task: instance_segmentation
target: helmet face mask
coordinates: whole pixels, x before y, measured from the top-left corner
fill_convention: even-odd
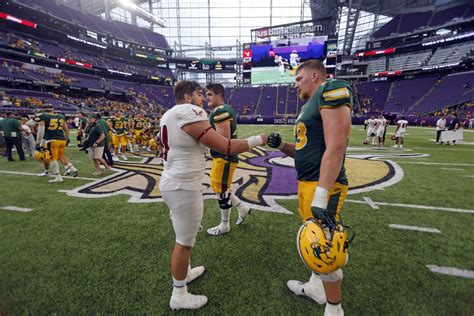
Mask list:
[[[325,224],[315,219],[310,219],[300,227],[297,237],[297,246],[300,257],[309,269],[318,274],[327,274],[335,271],[345,265],[348,251],[348,245],[351,240],[347,241],[347,232],[342,223],[338,223],[334,226]]]
[[[48,149],[42,149],[40,150],[35,151],[34,156],[36,161],[37,160],[39,162],[46,162],[46,163],[50,161],[51,159],[51,155]]]

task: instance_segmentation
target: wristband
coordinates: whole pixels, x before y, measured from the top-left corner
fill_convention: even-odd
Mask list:
[[[259,146],[263,144],[263,140],[261,136],[259,135],[257,136],[252,136],[248,138],[247,137],[247,141],[249,148],[250,149],[256,146]]]
[[[318,186],[317,187],[315,191],[313,200],[311,204],[312,207],[318,207],[324,209],[326,209],[328,204],[328,190],[322,187]]]

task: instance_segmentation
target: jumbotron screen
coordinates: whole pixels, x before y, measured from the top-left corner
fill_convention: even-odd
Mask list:
[[[310,59],[318,59],[323,61],[326,57],[326,48],[327,36],[320,36],[316,37],[312,37],[289,39],[280,40],[268,42],[256,43],[250,45],[251,53],[251,84],[280,84],[293,83],[295,72],[298,66],[303,62]]]

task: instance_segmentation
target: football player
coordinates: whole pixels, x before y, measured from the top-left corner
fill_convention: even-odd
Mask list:
[[[375,129],[376,121],[374,118],[374,116],[371,116],[367,121],[367,134],[364,144],[369,144],[370,142],[373,146],[375,143],[374,144]]]
[[[216,132],[209,123],[207,114],[202,108],[205,101],[199,83],[188,81],[179,81],[174,87],[174,91],[177,105],[166,112],[161,121],[161,140],[163,147],[163,154],[164,170],[160,180],[159,188],[165,202],[170,209],[171,218],[176,240],[171,260],[171,268],[173,280],[173,289],[169,307],[174,310],[185,309],[197,309],[207,304],[207,297],[203,295],[194,295],[187,292],[187,284],[202,275],[205,269],[201,266],[191,269],[189,264],[191,250],[195,243],[203,214],[202,180],[205,173],[206,162],[205,155],[208,147],[230,156],[244,152],[256,146],[266,144],[267,138],[266,134],[251,137],[245,140],[231,139],[225,137]]]
[[[211,149],[211,156],[214,158],[210,175],[211,187],[216,194],[221,212],[221,221],[219,225],[208,229],[208,234],[215,236],[224,234],[230,231],[230,223],[229,223],[232,206],[238,208],[239,216],[236,225],[240,225],[244,220],[250,211],[250,207],[241,201],[230,189],[232,182],[233,175],[237,167],[239,160],[238,155],[228,156]],[[213,110],[210,114],[209,120],[212,127],[220,134],[228,139],[237,139],[237,116],[235,111],[231,106],[224,103],[224,87],[220,84],[209,84],[206,88],[207,90],[206,95],[208,104]]]
[[[340,222],[340,212],[348,191],[348,182],[344,165],[345,153],[351,125],[352,91],[350,85],[344,80],[326,80],[326,69],[320,60],[311,60],[301,64],[296,72],[295,86],[301,99],[306,100],[297,119],[295,129],[295,143],[285,143],[278,132],[269,135],[268,145],[279,149],[287,155],[294,158],[298,181],[298,197],[299,213],[303,223],[310,219],[331,218],[333,222]],[[297,295],[306,295],[320,304],[326,303],[324,315],[344,315],[341,303],[342,294],[341,287],[343,275],[341,268],[337,268],[333,271],[325,274],[313,272],[308,282],[305,283],[291,279],[287,284],[288,288]]]
[[[387,121],[384,117],[383,115],[380,115],[378,119],[376,121],[375,132],[377,140],[377,146],[380,147],[384,146],[384,136],[386,129]]]
[[[404,119],[406,118],[403,115],[400,120],[397,121],[397,126],[395,131],[394,136],[396,140],[396,144],[393,146],[391,147],[402,149],[403,147],[405,134],[406,132],[406,128],[408,124],[408,121]]]
[[[132,127],[134,135],[135,143],[135,150],[139,150],[140,145],[144,145],[144,141],[142,137],[145,131],[145,121],[142,117],[141,114],[136,114],[135,117],[132,122]]]
[[[123,117],[120,111],[117,111],[114,116],[110,118],[109,127],[112,132],[112,136],[114,147],[115,156],[114,157],[114,161],[118,161],[119,149],[121,150],[121,158],[124,160],[128,160],[125,154],[126,150],[127,142],[126,136],[128,123],[125,117]]]
[[[58,160],[65,166],[66,170],[65,175],[72,175],[73,177],[77,177],[78,171],[68,159],[65,154],[65,148],[67,145],[69,138],[69,129],[64,115],[55,113],[52,105],[47,103],[44,107],[44,112],[39,114],[36,118],[38,125],[38,130],[36,144],[37,149],[40,149],[44,138],[44,146],[47,148],[51,155],[50,165],[55,176],[54,179],[49,180],[50,183],[63,182],[59,169]]]

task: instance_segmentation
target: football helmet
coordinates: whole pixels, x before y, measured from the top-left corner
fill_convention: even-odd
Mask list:
[[[49,162],[51,159],[51,155],[49,150],[42,148],[39,150],[35,151],[34,158],[39,162]]]
[[[349,243],[353,241],[354,235],[348,240],[347,231],[342,222],[333,223],[329,223],[313,218],[308,220],[301,226],[297,235],[297,246],[299,255],[307,267],[314,272],[318,274],[327,274],[335,271],[341,268],[345,265],[347,260]]]

